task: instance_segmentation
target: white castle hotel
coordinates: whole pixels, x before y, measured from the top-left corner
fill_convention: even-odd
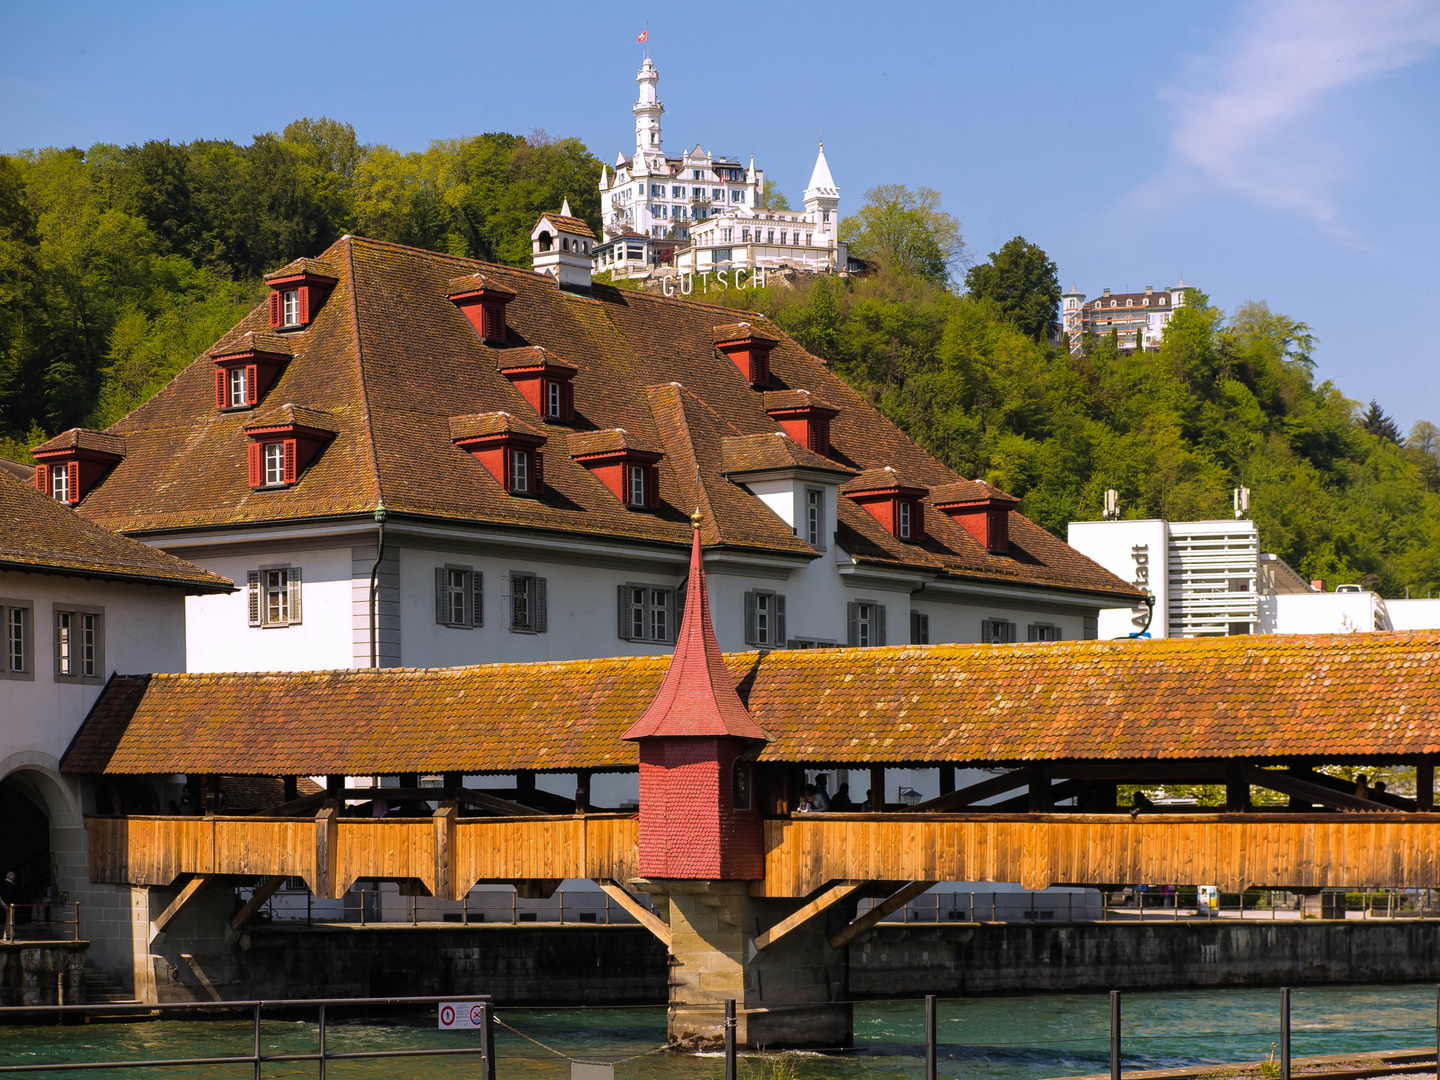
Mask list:
[[[633,156],[618,155],[613,173],[603,168],[600,183],[605,241],[595,248],[594,271],[620,278],[647,276],[662,261],[674,273],[705,274],[718,271],[792,268],[819,271],[846,270],[849,256],[838,235],[838,192],[821,147],[800,211],[769,209],[763,206],[764,172],[755,168],[753,156],[747,169],[736,159],[712,156],[699,145],[675,158],[663,153],[660,123],[664,108],[657,96],[658,73],[648,56],[637,75],[640,96],[634,105],[636,142]]]

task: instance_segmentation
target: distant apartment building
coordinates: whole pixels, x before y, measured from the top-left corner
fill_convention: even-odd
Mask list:
[[[1342,584],[1328,592],[1324,581],[1307,581],[1275,554],[1261,552],[1257,525],[1246,518],[1172,523],[1161,520],[1110,520],[1069,523],[1068,542],[1078,551],[1154,597],[1153,614],[1144,606],[1102,609],[1098,621],[1098,638],[1113,639],[1145,634],[1152,638],[1202,637],[1276,633],[1292,634],[1390,631],[1440,627],[1440,600],[1388,600],[1357,584]]]
[[[1175,311],[1185,305],[1187,292],[1192,288],[1186,285],[1182,275],[1177,285],[1157,291],[1150,285],[1141,292],[1112,294],[1110,288],[1103,289],[1100,296],[1087,302],[1085,294],[1074,285],[1061,298],[1061,323],[1063,331],[1068,336],[1071,355],[1081,355],[1086,335],[1103,336],[1115,331],[1120,349],[1130,350],[1158,348],[1165,329]]]

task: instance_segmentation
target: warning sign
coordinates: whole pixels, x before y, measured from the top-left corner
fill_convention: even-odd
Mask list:
[[[438,1009],[438,1026],[440,1030],[454,1030],[477,1029],[481,1027],[484,1008],[483,1004],[475,1002],[442,1002]]]

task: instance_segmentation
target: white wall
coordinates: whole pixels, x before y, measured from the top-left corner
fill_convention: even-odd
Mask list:
[[[1402,599],[1385,601],[1392,628],[1397,631],[1440,628],[1440,599]]]
[[[183,556],[233,580],[239,588],[234,594],[189,597],[186,606],[186,670],[193,672],[326,670],[352,667],[354,661],[352,641],[352,555],[350,546],[329,548],[276,550],[241,556],[221,554]],[[250,627],[248,615],[247,573],[262,566],[287,565],[301,568],[303,587],[302,623],[281,627]]]
[[[1260,597],[1261,631],[1284,634],[1329,634],[1374,631],[1376,595],[1370,592],[1346,593],[1281,594]]]
[[[1159,520],[1071,522],[1067,538],[1070,545],[1117,576],[1156,596],[1154,615],[1149,628],[1151,638],[1167,637],[1167,614],[1169,606],[1168,557],[1169,536],[1167,523]],[[1126,637],[1144,627],[1146,614],[1145,607],[1102,609],[1099,616],[1098,638],[1106,640]]]

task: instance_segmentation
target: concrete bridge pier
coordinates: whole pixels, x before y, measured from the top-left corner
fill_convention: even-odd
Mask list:
[[[762,932],[778,925],[804,905],[804,900],[751,898],[745,881],[651,880],[637,885],[652,896],[658,910],[669,914],[671,965],[668,1029],[670,1041],[706,1045],[723,1042],[724,1002],[733,998],[737,1004],[737,1044],[750,1047],[850,1047],[853,1037],[853,1008],[848,1002],[848,949],[831,947],[828,940],[852,919],[858,899],[837,903],[768,943]]]

